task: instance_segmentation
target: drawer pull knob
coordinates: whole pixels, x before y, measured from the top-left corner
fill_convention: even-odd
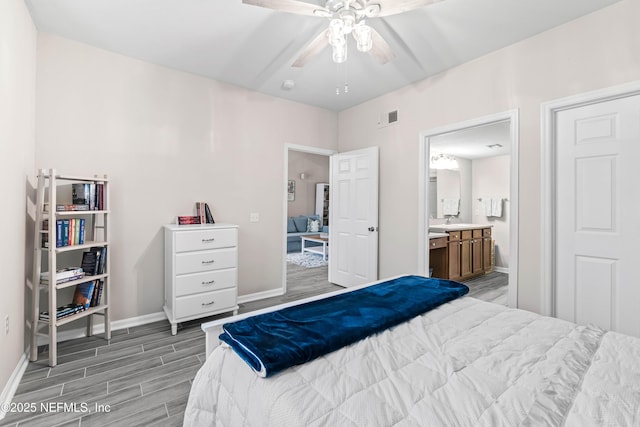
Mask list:
[[[215,260],[211,260],[205,261],[203,259],[202,264],[211,264],[215,262]]]
[[[205,303],[201,303],[201,306],[204,307],[213,305],[216,302],[212,300],[211,302]]]
[[[208,281],[204,281],[203,280],[202,285],[210,285],[216,282],[214,281],[216,280],[212,280]]]
[[[215,238],[210,238],[206,239],[202,239],[202,243],[209,243],[215,241]]]

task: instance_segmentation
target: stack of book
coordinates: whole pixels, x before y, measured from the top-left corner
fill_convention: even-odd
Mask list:
[[[83,268],[79,267],[70,267],[62,269],[56,271],[56,282],[57,284],[80,279],[84,276]],[[41,283],[46,285],[49,284],[49,272],[42,272],[40,279]]]
[[[56,308],[56,319],[60,319],[77,313],[85,310],[87,308],[83,305],[79,304],[75,304],[71,303],[73,304],[69,304]],[[40,312],[39,317],[42,320],[49,321],[50,317],[48,311],[43,311],[45,312]]]
[[[72,186],[72,200],[73,204],[82,205],[87,205],[89,210],[104,210],[104,183],[74,183]]]
[[[86,220],[83,218],[71,218],[69,219],[60,219],[56,220],[56,229],[55,233],[56,237],[56,247],[59,247],[84,244],[85,240],[85,224]],[[43,234],[43,248],[49,248],[48,234]],[[44,231],[48,229],[48,220],[43,220],[42,229]]]
[[[83,252],[81,265],[83,270],[86,275],[93,276],[103,274],[105,268],[107,249],[106,247],[92,247],[87,251]]]

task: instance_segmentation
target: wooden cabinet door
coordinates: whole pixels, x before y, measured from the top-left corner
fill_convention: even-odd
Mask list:
[[[448,243],[448,278],[451,280],[457,280],[461,278],[461,272],[460,268],[461,264],[461,241],[453,241]]]
[[[486,272],[491,271],[492,267],[492,255],[491,257],[492,249],[492,241],[491,237],[485,237],[482,241],[483,263],[483,270]]]
[[[475,274],[483,272],[483,253],[482,238],[475,238],[471,241],[472,251],[472,273]]]
[[[471,239],[468,240],[462,240],[460,243],[460,275],[464,278],[472,274],[472,267],[473,269],[472,260]]]

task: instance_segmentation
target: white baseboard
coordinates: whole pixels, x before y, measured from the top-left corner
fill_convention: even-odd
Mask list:
[[[259,300],[274,297],[281,296],[285,294],[281,288],[271,290],[244,295],[238,297],[238,303],[245,303]]]
[[[167,318],[164,312],[157,312],[149,314],[120,320],[111,322],[111,330],[117,330],[138,326],[163,320]],[[74,329],[58,332],[58,342],[85,337],[86,335],[86,327]],[[104,333],[104,323],[98,315],[94,320],[93,334],[99,334]],[[48,340],[46,336],[39,336],[37,342],[38,346],[48,344]]]
[[[509,268],[507,267],[499,267],[495,266],[494,269],[494,271],[507,274],[509,273]]]
[[[25,352],[19,360],[12,374],[4,388],[0,397],[0,421],[4,418],[7,412],[7,407],[11,402],[19,385],[23,375],[28,365],[29,360],[28,357],[28,352]]]

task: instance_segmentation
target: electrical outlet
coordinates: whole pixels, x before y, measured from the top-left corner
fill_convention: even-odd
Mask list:
[[[250,222],[259,222],[259,213],[250,213]]]
[[[9,324],[10,326],[9,319],[9,315],[6,315],[5,318],[5,335],[8,335],[9,333]]]

